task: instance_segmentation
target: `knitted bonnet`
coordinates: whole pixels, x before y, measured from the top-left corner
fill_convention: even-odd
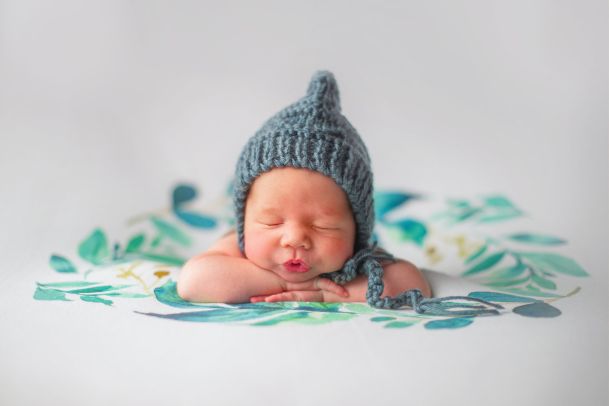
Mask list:
[[[333,179],[346,194],[356,223],[356,236],[353,256],[344,264],[342,269],[322,276],[327,277],[340,284],[347,283],[359,274],[368,275],[367,301],[370,305],[383,308],[398,308],[404,305],[412,306],[416,311],[439,314],[454,314],[438,307],[437,299],[424,299],[418,289],[407,291],[394,298],[381,298],[383,287],[381,261],[394,261],[391,255],[370,242],[374,224],[373,179],[368,150],[355,129],[341,113],[338,87],[333,74],[327,71],[318,71],[313,76],[304,97],[280,111],[265,122],[262,127],[249,139],[242,151],[236,166],[233,193],[239,249],[245,252],[244,229],[245,205],[250,187],[258,176],[275,168],[287,167],[304,168],[318,172]]]

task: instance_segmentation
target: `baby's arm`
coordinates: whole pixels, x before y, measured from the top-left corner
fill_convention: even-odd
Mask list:
[[[398,260],[394,263],[390,263],[383,266],[384,272],[383,276],[384,288],[381,297],[389,296],[394,297],[407,290],[414,289],[420,289],[423,295],[427,297],[431,297],[431,289],[429,284],[417,267],[406,261],[402,260]],[[338,295],[330,291],[323,291],[323,301],[328,302],[366,302],[366,294],[368,287],[368,278],[364,275],[360,275],[344,285],[349,295],[345,296]],[[266,297],[265,299],[270,302],[279,301],[299,300],[299,292],[290,292],[288,291]]]
[[[315,301],[324,301],[324,294],[331,292],[338,297],[344,297],[347,293],[345,288],[325,278],[316,278],[306,281],[295,283],[286,281],[271,271],[259,267],[244,257],[238,247],[236,233],[232,232],[221,239],[206,252],[191,259],[186,263],[180,272],[177,284],[178,295],[184,300],[196,302],[233,303],[243,303],[253,301],[262,301],[255,298],[272,296],[285,291],[300,291],[304,300]]]
[[[222,238],[207,251],[187,261],[180,272],[177,284],[177,291],[180,297],[187,301],[202,302],[243,303],[250,301],[250,297],[264,294],[269,295],[278,293],[284,290],[281,278],[272,272],[257,266],[243,256],[234,242],[236,234],[232,233]]]

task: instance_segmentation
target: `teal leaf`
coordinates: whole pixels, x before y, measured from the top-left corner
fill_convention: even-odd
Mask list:
[[[85,281],[71,281],[67,282],[44,283],[37,283],[38,286],[46,288],[72,288],[90,286],[99,284],[99,282]]]
[[[537,299],[526,297],[496,292],[479,291],[475,291],[468,294],[469,297],[475,298],[491,302],[518,302],[527,303],[539,301]]]
[[[517,254],[531,262],[536,267],[544,271],[552,273],[553,271],[572,276],[581,277],[588,276],[588,274],[578,263],[571,259],[556,253],[542,253],[518,252]]]
[[[419,196],[414,194],[410,194],[401,192],[378,192],[374,194],[375,215],[378,220],[382,222],[389,212],[394,210],[413,198],[414,199],[419,198]]]
[[[51,267],[56,271],[62,273],[76,273],[77,271],[74,265],[67,259],[59,255],[53,254],[50,258],[49,262]]]
[[[78,294],[97,294],[110,291],[114,291],[134,286],[132,285],[101,285],[92,287],[77,289],[67,291],[67,293]]]
[[[370,321],[375,322],[383,322],[387,321],[396,320],[396,318],[395,317],[385,316],[378,316],[376,317],[372,317],[370,320]]]
[[[132,237],[128,242],[125,251],[125,253],[131,253],[139,251],[145,240],[145,235],[143,234],[139,234],[137,235]]]
[[[198,304],[184,300],[178,295],[177,290],[177,283],[169,279],[165,284],[161,286],[154,289],[154,294],[156,298],[159,302],[173,307],[182,308],[191,308],[196,307],[211,308],[216,308],[219,306],[203,304]]]
[[[473,323],[473,319],[466,317],[459,317],[453,318],[439,320],[435,320],[425,323],[424,327],[427,329],[455,329],[465,327]]]
[[[462,276],[470,276],[481,272],[489,269],[501,261],[506,252],[502,251],[490,255],[480,262],[464,272]]]
[[[189,236],[188,236],[176,226],[170,223],[155,216],[151,216],[150,219],[156,228],[163,236],[168,238],[183,246],[188,246],[191,244],[191,240]]]
[[[51,289],[44,289],[38,286],[34,294],[33,298],[36,300],[54,300],[71,301],[65,297],[65,293],[59,290]]]
[[[489,281],[482,283],[488,287],[497,288],[504,288],[513,286],[520,285],[529,281],[530,277],[528,275],[521,278],[511,279],[492,279]]]
[[[509,199],[503,196],[499,195],[492,195],[494,196],[489,196],[483,199],[486,206],[490,206],[500,208],[512,208],[516,209],[516,208]]]
[[[540,287],[546,289],[552,290],[556,290],[557,287],[555,283],[552,281],[534,273],[532,274],[531,275],[531,281],[538,285]]]
[[[188,212],[180,210],[175,211],[176,216],[186,223],[194,227],[206,229],[210,229],[217,226],[217,222],[214,218],[192,212]]]
[[[113,304],[113,301],[101,298],[102,297],[96,296],[80,296],[81,300],[88,302],[103,303],[101,304],[107,305],[109,306]]]
[[[138,293],[118,292],[110,292],[108,293],[104,293],[104,296],[109,296],[123,298],[147,298],[151,296],[147,294]]]
[[[489,245],[485,244],[484,245],[471,255],[465,260],[465,264],[471,263],[484,254],[488,248],[488,246]]]
[[[523,214],[519,211],[509,209],[511,210],[503,210],[499,212],[491,214],[486,214],[478,218],[478,222],[482,223],[486,223],[503,221],[515,218],[520,216]]]
[[[196,188],[193,186],[185,184],[180,184],[174,188],[172,195],[172,207],[174,210],[178,208],[185,203],[192,200],[196,198],[197,194]]]
[[[500,269],[494,273],[491,277],[493,282],[498,281],[502,281],[512,279],[517,277],[521,275],[527,268],[527,266],[521,262],[519,262],[514,265],[506,268]]]
[[[529,233],[517,233],[506,236],[510,239],[518,242],[530,244],[549,245],[557,245],[564,244],[567,242],[564,240],[556,237],[545,235]]]
[[[101,297],[97,296],[81,296],[80,299],[86,302],[101,303],[106,305],[107,306],[112,306],[112,300],[105,299]]]
[[[468,219],[481,212],[482,210],[478,208],[469,208],[462,210],[457,216],[456,214],[455,221],[458,222],[462,222]]]
[[[375,313],[374,309],[369,306],[370,305],[363,303],[350,302],[346,303],[343,303],[343,306],[342,306],[345,310],[359,314],[366,314]]]
[[[416,324],[415,322],[401,321],[392,321],[383,326],[385,327],[383,328],[394,328],[392,329],[399,328],[404,328],[412,326],[412,325]]]
[[[547,298],[558,298],[563,296],[556,294],[547,292],[543,292],[538,289],[536,290],[532,289],[528,287],[524,288],[507,288],[507,286],[504,290],[513,293],[538,297]]]
[[[548,318],[557,317],[561,315],[561,311],[558,309],[544,302],[540,301],[533,303],[516,307],[513,310],[514,313],[527,317]]]
[[[402,240],[407,241],[411,241],[415,243],[419,246],[423,246],[424,240],[427,234],[427,230],[426,226],[422,223],[418,221],[410,219],[404,219],[389,223],[389,225],[393,231],[397,233],[397,237]]]
[[[275,325],[281,323],[297,321],[299,322],[305,319],[310,317],[309,313],[304,311],[300,311],[296,312],[288,312],[281,314],[269,319],[254,323],[251,325],[258,326],[266,326]]]
[[[95,265],[100,265],[109,258],[110,254],[108,243],[105,233],[101,229],[97,228],[79,245],[78,250],[79,256],[83,259]]]
[[[277,309],[262,307],[257,308],[243,309],[227,307],[198,311],[185,312],[169,314],[149,313],[136,312],[136,313],[156,317],[181,321],[200,322],[231,322],[246,321],[275,315],[287,311],[283,309]]]

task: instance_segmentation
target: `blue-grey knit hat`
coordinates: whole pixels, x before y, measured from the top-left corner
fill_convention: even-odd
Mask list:
[[[304,168],[319,172],[331,178],[345,191],[355,219],[357,229],[355,247],[356,251],[367,246],[374,226],[373,189],[373,179],[368,152],[356,130],[341,113],[338,87],[333,74],[324,70],[314,74],[305,96],[269,119],[255,135],[249,139],[242,152],[237,164],[234,189],[234,203],[236,211],[237,232],[240,249],[244,251],[244,212],[246,198],[250,188],[256,177],[274,168],[283,167]]]
[[[248,141],[242,151],[237,164],[233,192],[239,248],[244,252],[244,230],[245,202],[251,186],[258,176],[275,168],[285,167],[304,168],[319,172],[333,179],[346,193],[356,224],[356,236],[353,256],[345,262],[341,270],[322,275],[340,284],[347,283],[359,274],[368,275],[367,301],[370,305],[383,308],[398,308],[405,305],[413,307],[417,312],[445,315],[464,315],[496,313],[496,309],[475,308],[469,307],[460,313],[448,309],[455,306],[444,299],[428,299],[423,297],[420,290],[415,289],[404,292],[394,298],[388,297],[381,298],[384,287],[382,262],[395,260],[392,255],[370,243],[374,222],[373,191],[373,178],[368,150],[355,129],[341,113],[338,87],[332,72],[320,71],[314,74],[304,97],[271,117]],[[484,302],[473,298],[453,297],[449,299]]]

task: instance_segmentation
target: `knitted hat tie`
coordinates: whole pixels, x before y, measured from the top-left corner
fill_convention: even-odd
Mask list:
[[[450,296],[439,298],[425,298],[419,289],[408,290],[395,297],[381,297],[384,288],[383,276],[384,272],[381,262],[386,261],[395,262],[395,258],[390,254],[377,247],[376,243],[368,248],[363,249],[346,262],[341,272],[335,272],[323,275],[342,285],[352,280],[359,274],[365,274],[368,278],[368,286],[366,297],[368,304],[376,308],[397,309],[406,306],[413,308],[417,313],[438,316],[477,316],[487,314],[499,314],[498,309],[504,309],[501,305],[495,304],[481,299],[463,296]],[[473,302],[478,304],[467,303]]]

